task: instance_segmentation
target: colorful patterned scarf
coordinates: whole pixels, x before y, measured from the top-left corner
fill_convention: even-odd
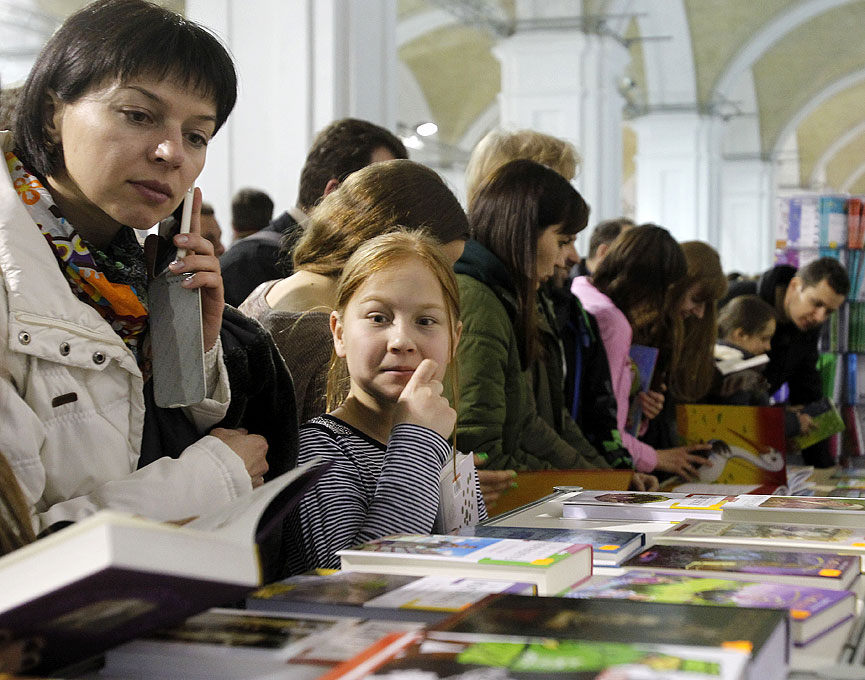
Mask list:
[[[132,230],[123,227],[104,253],[87,243],[61,214],[50,194],[37,177],[30,173],[13,153],[7,151],[5,158],[15,189],[50,246],[74,294],[82,301],[94,308],[107,322],[134,354],[146,380],[149,374],[147,352],[143,342],[148,325],[146,268],[142,250]]]

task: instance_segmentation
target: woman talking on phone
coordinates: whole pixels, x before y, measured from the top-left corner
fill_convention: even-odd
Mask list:
[[[214,429],[174,458],[147,452],[152,463],[137,470],[147,427],[154,407],[145,396],[151,365],[145,259],[133,229],[148,229],[173,212],[203,169],[208,143],[227,118],[236,101],[236,75],[230,57],[214,35],[174,13],[142,0],[100,0],[71,15],[45,46],[23,88],[12,133],[0,133],[5,164],[0,175],[0,379],[13,388],[0,390],[0,444],[22,486],[38,529],[60,521],[75,520],[108,506],[158,519],[176,519],[194,515],[249,492],[267,470],[265,439],[239,430]],[[224,417],[230,397],[219,338],[224,302],[219,265],[211,244],[199,234],[200,193],[196,189],[190,234],[174,236],[174,244],[187,252],[170,265],[173,272],[188,274],[182,286],[201,289],[207,392],[204,401],[182,408],[201,436]]]

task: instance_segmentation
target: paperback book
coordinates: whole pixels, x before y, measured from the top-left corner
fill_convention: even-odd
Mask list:
[[[865,527],[865,498],[820,497],[810,496],[755,496],[742,496],[724,506],[722,519],[736,521],[773,522],[781,523],[855,527]]]
[[[845,430],[844,420],[835,404],[828,397],[803,407],[803,412],[812,417],[814,428],[806,434],[799,435],[791,438],[791,443],[795,450],[801,450],[830,437]]]
[[[80,662],[126,640],[178,622],[205,609],[235,601],[260,584],[261,572],[257,546],[281,526],[284,517],[325,468],[311,463],[284,474],[231,503],[181,526],[157,522],[112,511],[101,511],[58,532],[0,558],[0,629],[13,630],[19,638],[39,637],[43,642],[40,665],[31,671],[46,674]]]
[[[787,610],[790,615],[792,640],[798,646],[805,646],[836,627],[850,620],[855,615],[855,596],[851,592],[763,582],[752,582],[708,576],[650,572],[629,572],[597,586],[578,588],[567,594],[567,598],[592,598],[695,605],[781,609]]]
[[[553,595],[588,578],[592,572],[592,553],[590,545],[524,540],[445,535],[396,535],[368,542],[347,550],[340,551],[342,570],[411,575],[437,575],[499,580],[536,584],[539,595]]]
[[[742,546],[669,545],[657,544],[642,551],[621,565],[627,570],[656,571],[688,573],[692,575],[742,579],[833,590],[851,590],[856,587],[860,572],[860,559],[854,556],[810,551],[792,551]]]
[[[332,672],[324,680],[363,678],[443,680],[467,680],[523,678],[562,678],[626,680],[737,680],[742,677],[748,657],[739,651],[722,649],[683,647],[673,645],[524,638],[486,640],[482,634],[471,641],[439,641],[419,633],[410,637],[393,637],[368,653]]]
[[[658,644],[736,649],[749,653],[748,677],[753,680],[786,680],[790,645],[787,612],[776,609],[751,609],[611,600],[556,598],[535,598],[513,595],[491,595],[464,612],[431,627],[427,634],[429,638],[444,641],[471,642],[479,635],[500,636],[505,641],[512,636],[623,643]]]
[[[860,529],[841,527],[769,523],[698,520],[688,520],[680,523],[653,537],[656,544],[676,544],[691,542],[716,545],[721,544],[754,545],[803,551],[828,551],[838,554],[865,555],[865,528]]]
[[[698,467],[698,481],[703,483],[722,484],[752,484],[778,487],[787,486],[786,462],[784,453],[786,446],[784,427],[784,407],[735,406],[691,404],[677,406],[677,426],[681,444],[709,443],[713,447],[706,453],[706,463]]]
[[[625,428],[628,433],[636,437],[639,433],[642,417],[642,410],[639,393],[649,391],[659,352],[658,348],[636,344],[632,344],[629,352],[632,374],[632,393],[636,391],[631,400]]]
[[[424,577],[343,571],[330,574],[301,574],[266,586],[252,593],[246,600],[247,609],[297,614],[312,614],[426,622],[435,622],[457,611],[461,611],[490,593],[505,592],[532,595],[536,591],[533,584],[470,578]]]
[[[645,534],[640,532],[611,531],[604,529],[573,529],[510,527],[494,525],[481,525],[473,527],[467,527],[460,530],[460,534],[495,538],[503,538],[584,544],[592,545],[593,566],[616,566],[641,549],[645,542]]]
[[[736,496],[705,495],[670,492],[629,492],[588,491],[579,493],[563,502],[562,517],[577,519],[635,520],[658,520],[675,521],[691,518],[707,518],[720,519],[722,507],[728,502],[732,501]]]

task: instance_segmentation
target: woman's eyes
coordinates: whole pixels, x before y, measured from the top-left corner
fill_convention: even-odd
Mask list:
[[[123,115],[132,123],[137,124],[142,124],[152,121],[150,115],[143,111],[139,110],[127,110],[122,111]]]
[[[191,132],[186,134],[186,138],[194,147],[199,148],[205,147],[209,143],[209,139],[205,135],[198,133]]]
[[[129,122],[135,125],[146,125],[154,122],[154,117],[146,111],[135,109],[123,109],[121,112]],[[189,144],[195,148],[203,148],[207,146],[209,142],[208,136],[203,133],[196,131],[184,132],[184,137]]]
[[[418,320],[418,324],[422,326],[431,326],[436,324],[439,322],[435,318],[429,317],[423,317]]]

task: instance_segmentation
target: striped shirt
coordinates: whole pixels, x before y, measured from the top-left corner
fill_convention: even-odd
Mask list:
[[[289,516],[287,530],[297,552],[288,557],[287,574],[295,574],[314,568],[339,568],[340,562],[337,551],[388,535],[399,533],[429,533],[433,527],[439,503],[439,480],[441,470],[451,453],[450,443],[433,430],[413,424],[403,423],[395,425],[386,446],[333,416],[324,415],[313,419],[301,426],[299,465],[317,457],[333,462],[332,466],[304,495],[297,510]],[[483,519],[486,515],[478,487],[479,507]]]

